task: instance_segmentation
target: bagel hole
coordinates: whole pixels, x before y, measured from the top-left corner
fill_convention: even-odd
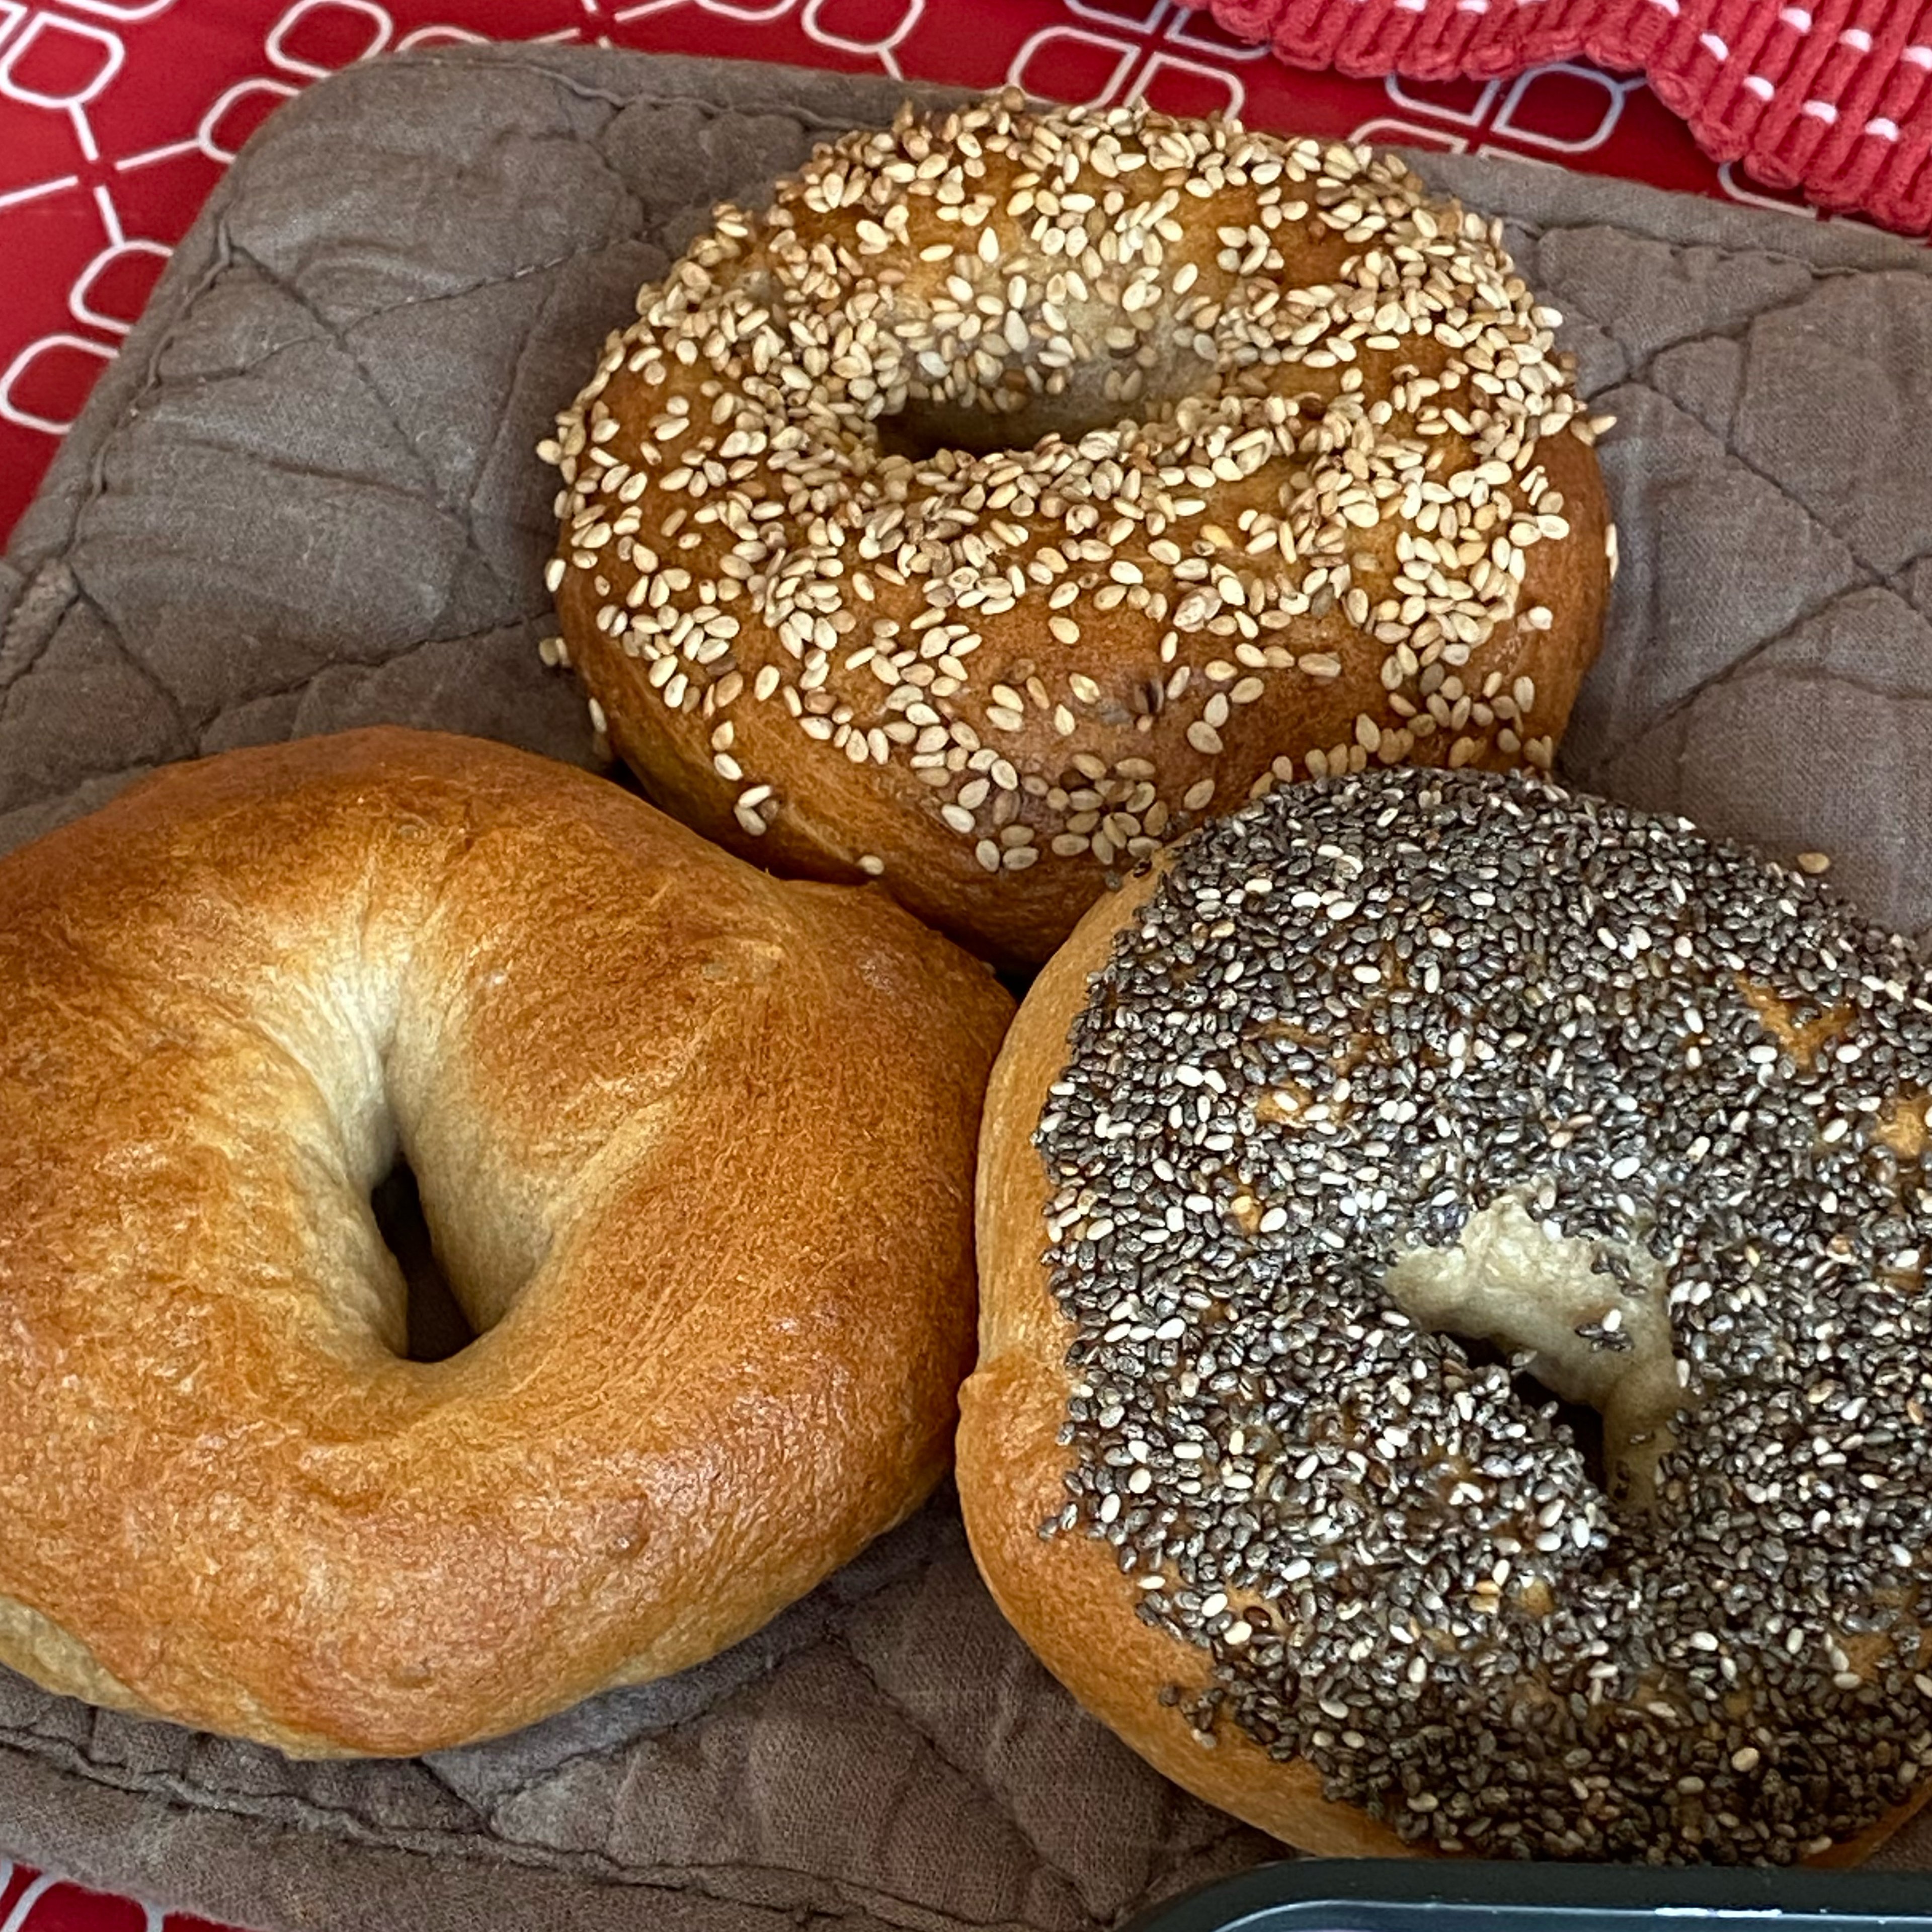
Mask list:
[[[1659,1463],[1673,1448],[1685,1401],[1667,1306],[1664,1267],[1642,1244],[1570,1236],[1516,1196],[1503,1196],[1468,1216],[1454,1246],[1408,1247],[1394,1258],[1383,1285],[1398,1310],[1421,1328],[1456,1340],[1469,1363],[1504,1366],[1519,1400],[1543,1407],[1554,1401],[1596,1490],[1620,1516],[1634,1518],[1653,1514]]]
[[[1032,392],[1016,374],[1010,378],[1005,398],[1016,406],[1003,409],[988,406],[982,400],[965,400],[939,388],[922,392],[914,388],[900,410],[873,419],[871,428],[882,454],[924,464],[949,452],[970,458],[1033,449],[1050,436],[1075,445],[1090,432],[1124,430],[1167,418],[1178,398],[1200,393],[1199,364],[1184,371],[1164,371],[1130,404],[1106,392],[1106,378],[1128,366],[1116,355],[1083,364],[1066,390],[1051,395]]]
[[[371,1191],[371,1208],[378,1230],[399,1267],[406,1285],[406,1346],[404,1358],[418,1363],[437,1363],[455,1355],[477,1337],[458,1302],[435,1254],[415,1176],[406,1162],[399,1158],[386,1177]]]
[[[1477,1370],[1491,1366],[1501,1366],[1508,1375],[1516,1399],[1540,1412],[1554,1403],[1556,1421],[1567,1430],[1580,1456],[1588,1480],[1599,1491],[1609,1495],[1612,1484],[1606,1455],[1604,1418],[1599,1411],[1591,1406],[1562,1397],[1520,1364],[1521,1359],[1486,1337],[1465,1335],[1450,1330],[1442,1331],[1457,1344],[1467,1362]]]
[[[928,463],[943,451],[956,451],[970,455],[988,454],[1008,450],[1031,448],[1041,432],[1022,433],[1019,418],[912,400],[898,413],[877,418],[872,425],[882,454],[918,464]]]

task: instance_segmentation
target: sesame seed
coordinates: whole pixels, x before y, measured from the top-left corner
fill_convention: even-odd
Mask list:
[[[1464,754],[1550,764],[1553,732],[1527,736],[1528,679],[1474,695],[1490,638],[1553,626],[1546,606],[1519,609],[1526,548],[1576,541],[1537,452],[1543,437],[1608,428],[1582,412],[1551,339],[1555,321],[1510,268],[1496,228],[1432,200],[1399,161],[1346,144],[1306,144],[1130,108],[1042,112],[1006,96],[823,145],[759,214],[725,208],[639,306],[538,454],[559,471],[560,542],[544,580],[586,613],[644,674],[618,688],[594,658],[590,686],[702,716],[720,777],[741,778],[730,715],[748,690],[856,776],[904,764],[972,822],[942,821],[975,845],[989,795],[1028,798],[1040,851],[1105,868],[1172,836],[1205,780],[1180,790],[1174,748],[1219,760],[1228,801],[1374,759],[1395,762],[1439,734]],[[1276,700],[1292,715],[1295,682],[1357,674],[1356,640],[1388,699],[1340,746],[1288,746],[1235,762],[1222,736],[1236,707]],[[1110,767],[1124,748],[1153,752],[1148,796],[1088,808],[1048,805],[1076,736]],[[888,455],[886,430],[967,414],[1000,419],[1004,446]],[[1301,228],[1318,252],[1339,237],[1352,254],[1312,280]],[[1472,695],[1459,706],[1426,676],[1468,667]],[[1219,389],[1214,370],[1281,370],[1280,381]],[[1220,261],[1186,260],[1208,202]],[[1324,636],[1330,617],[1354,626],[1346,651],[1299,650]],[[1077,658],[1104,621],[1106,682]],[[1359,533],[1391,524],[1395,564]],[[982,732],[1008,754],[971,769]]]

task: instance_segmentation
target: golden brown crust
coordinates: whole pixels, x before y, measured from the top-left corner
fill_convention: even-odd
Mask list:
[[[1310,1766],[1277,1762],[1233,1726],[1220,1726],[1214,1748],[1199,1742],[1180,1708],[1159,1701],[1166,1687],[1198,1690],[1211,1682],[1209,1655],[1145,1624],[1136,1615],[1136,1588],[1117,1569],[1106,1545],[1078,1532],[1042,1539],[1037,1532],[1067,1501],[1060,1480],[1069,1454],[1056,1438],[1066,1418],[1069,1382],[1064,1362],[1073,1331],[1053,1301],[1044,1268],[1046,1176],[1030,1136],[1066,1060],[1068,1031],[1114,938],[1157,884],[1164,860],[1091,909],[1035,981],[996,1062],[983,1112],[976,1231],[981,1291],[980,1364],[961,1391],[957,1472],[962,1510],[976,1563],[1001,1610],[1071,1694],[1157,1769],[1202,1798],[1306,1851],[1322,1856],[1414,1856],[1414,1849],[1354,1809],[1324,1801]]]
[[[975,1238],[980,1279],[980,1362],[961,1391],[956,1476],[975,1560],[1002,1611],[1067,1690],[1157,1769],[1199,1797],[1311,1855],[1422,1857],[1438,1855],[1429,1842],[1408,1842],[1362,1810],[1323,1798],[1318,1775],[1305,1760],[1276,1760],[1234,1724],[1217,1724],[1210,1745],[1195,1733],[1184,1712],[1190,1695],[1213,1684],[1210,1654],[1148,1624],[1136,1613],[1138,1592],[1114,1562],[1111,1546],[1078,1528],[1042,1538],[1039,1528],[1064,1509],[1072,1452],[1060,1441],[1072,1381],[1065,1364],[1075,1330],[1055,1304],[1046,1267],[1047,1182],[1032,1136],[1067,1061],[1070,1033],[1118,934],[1130,925],[1174,861],[1170,850],[1084,916],[1068,941],[1036,978],[1008,1033],[988,1086],[981,1133]],[[1932,1781],[1858,1836],[1800,1861],[1832,1868],[1860,1864],[1932,1799]],[[1170,1686],[1184,1694],[1177,1704],[1161,1701]]]
[[[1586,421],[1550,348],[1546,322],[1486,230],[1386,160],[1126,111],[1100,123],[993,103],[967,136],[904,116],[891,136],[854,135],[818,154],[758,224],[730,209],[645,305],[560,427],[564,532],[553,570],[565,650],[615,746],[657,800],[718,842],[784,872],[848,881],[872,873],[923,919],[994,957],[1042,960],[1094,898],[1159,844],[1278,781],[1382,761],[1546,765],[1599,640],[1608,579],[1606,501]],[[1132,207],[1170,188],[1178,208],[1137,267],[1100,253],[1139,226],[1097,208],[1076,246],[1043,254],[1031,234],[1043,142],[1144,152]],[[883,350],[959,301],[970,282],[984,326],[971,352],[938,323],[938,360],[962,370],[1015,320],[1034,334],[979,398],[926,393]],[[1030,394],[1064,305],[1071,336],[1124,325],[1152,359],[1132,398],[1108,351],[1075,366],[1065,394]],[[1378,334],[1406,286],[1360,269],[1408,250],[1477,313],[1472,340],[1435,322],[1417,272],[1423,321]],[[968,137],[980,144],[965,186],[992,211],[976,230],[891,175]],[[932,436],[976,432],[1012,449],[910,462],[881,441],[880,407]],[[784,413],[762,374],[776,356],[809,370],[818,413]],[[1314,317],[1315,346],[1256,348],[1240,331],[1290,311]],[[1162,143],[1191,140],[1253,173],[1192,196],[1208,159],[1180,166]],[[1197,327],[1262,360],[1214,370],[1172,345]],[[1274,254],[1256,273],[1229,266],[1228,236],[1263,226]],[[872,183],[909,212],[887,250],[874,248]],[[1094,280],[1085,308],[1052,279],[1078,259]],[[950,660],[920,654],[936,619],[962,632]],[[1079,188],[1103,197],[1109,184],[1084,146]],[[1312,209],[1372,206],[1358,229]],[[817,328],[830,346],[808,366],[796,344]],[[824,206],[830,178],[850,184],[836,211]]]
[[[971,1356],[969,1175],[982,1084],[1010,1004],[987,974],[878,895],[771,881],[606,784],[499,746],[385,730],[242,753],[170,771],[0,863],[0,1372],[9,1394],[0,1485],[0,1656],[50,1685],[305,1752],[415,1753],[517,1726],[599,1688],[682,1668],[750,1631],[917,1504],[946,1463],[956,1384]],[[368,1205],[390,1157],[392,1111],[446,1265],[482,1339],[444,1363],[400,1360],[402,1288]]]

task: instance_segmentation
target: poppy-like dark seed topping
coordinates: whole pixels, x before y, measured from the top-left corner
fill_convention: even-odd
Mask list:
[[[1235,1728],[1411,1840],[1473,1855],[1791,1862],[1853,1837],[1910,1798],[1932,1765],[1932,1692],[1921,1598],[1932,1538],[1932,1300],[1926,1293],[1932,985],[1903,941],[1871,930],[1819,884],[1674,821],[1574,795],[1536,776],[1389,770],[1283,790],[1206,829],[1187,844],[1095,976],[1035,1140],[1048,1171],[1050,1282],[1072,1324],[1066,1507],[1042,1534],[1082,1531],[1112,1544],[1148,1621],[1213,1654],[1212,1688],[1182,1701],[1204,1748]],[[1592,1409],[1603,1411],[1604,1468],[1592,1470]]]

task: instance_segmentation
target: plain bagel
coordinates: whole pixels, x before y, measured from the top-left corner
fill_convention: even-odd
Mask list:
[[[1932,1556],[1932,1193],[1924,1165],[1932,1089],[1932,981],[1904,942],[1874,932],[1811,880],[1671,821],[1568,794],[1540,778],[1406,770],[1286,789],[1179,845],[1090,915],[1029,992],[988,1090],[979,1205],[982,1352],[963,1394],[958,1480],[977,1560],[1008,1617],[1075,1694],[1162,1771],[1209,1800],[1311,1852],[1846,1863],[1865,1854],[1932,1793],[1932,1676],[1924,1594]]]
[[[607,782],[495,744],[381,730],[242,752],[168,771],[0,862],[0,1658],[50,1689],[309,1754],[412,1754],[507,1730],[599,1689],[682,1669],[753,1630],[915,1507],[947,1465],[956,1384],[971,1358],[971,1160],[982,1084],[1011,1004],[987,972],[875,892],[773,882]],[[369,1200],[399,1148],[416,1173],[440,1258],[478,1339],[443,1362],[404,1360],[404,1286]]]
[[[992,956],[1043,960],[1091,902],[1163,842],[1279,782],[1391,763],[1547,766],[1598,639],[1614,547],[1588,416],[1552,337],[1557,319],[1515,272],[1496,224],[1435,196],[1394,157],[1130,108],[1034,110],[1012,89],[956,114],[918,114],[824,145],[758,214],[725,206],[620,332],[541,452],[560,467],[559,548],[549,568],[562,634],[544,648],[577,668],[597,722],[654,798],[717,841],[782,872],[882,882],[922,918]]]

